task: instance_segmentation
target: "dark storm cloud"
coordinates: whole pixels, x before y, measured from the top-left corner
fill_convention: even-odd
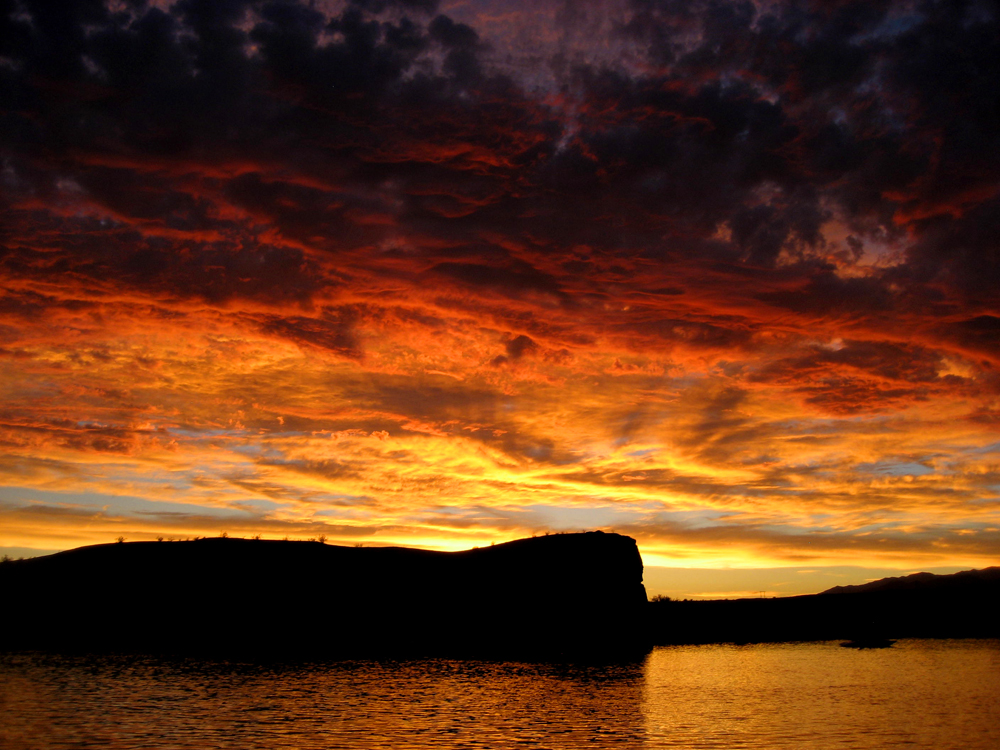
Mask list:
[[[808,273],[803,273],[796,288],[779,291],[760,292],[757,296],[761,301],[812,317],[861,317],[878,316],[893,309],[897,304],[896,295],[880,274],[858,278],[844,278],[836,274],[833,267],[812,267]]]
[[[728,108],[705,113],[713,128],[703,142],[725,139],[731,151],[737,137],[745,142],[746,167],[727,183],[734,188],[773,179],[787,195],[802,196],[790,204],[757,206],[730,214],[735,241],[752,257],[766,261],[794,230],[807,246],[816,240],[811,230],[823,208],[814,197],[836,199],[851,221],[893,231],[893,221],[925,236],[910,255],[914,267],[927,276],[947,275],[964,290],[983,285],[983,270],[996,274],[995,233],[986,205],[996,192],[1000,106],[990,92],[1000,76],[997,52],[997,7],[989,2],[911,2],[777,3],[757,8],[751,3],[639,1],[627,32],[644,42],[651,57],[671,70],[666,79],[699,91],[681,98],[692,102],[714,87]],[[760,95],[774,100],[772,114],[765,115]]]
[[[6,105],[2,109],[6,208],[11,219],[7,257],[27,252],[39,241],[40,210],[56,208],[67,235],[85,228],[105,239],[130,227],[141,233],[143,242],[158,236],[171,241],[166,253],[176,253],[181,243],[202,267],[217,267],[219,248],[238,255],[248,244],[277,244],[276,252],[291,254],[291,265],[302,265],[296,246],[320,247],[378,240],[378,223],[391,222],[377,193],[386,173],[370,166],[381,137],[372,130],[392,123],[385,107],[413,98],[452,97],[448,90],[476,77],[476,32],[441,15],[427,21],[433,2],[352,3],[333,19],[293,2],[205,2],[185,0],[165,9],[138,4],[112,12],[100,3],[8,3],[1,14],[6,25],[0,70]],[[189,287],[192,279],[171,280],[179,271],[153,247],[114,256],[124,278],[158,276],[165,286]],[[418,56],[428,51],[445,55],[440,74],[413,69]],[[273,269],[247,267],[239,276],[275,280]],[[70,261],[79,267],[100,250],[79,247]],[[346,178],[346,195],[328,185],[330,175]],[[252,298],[262,293],[261,284],[248,281],[250,289],[232,291]],[[392,9],[396,21],[380,21],[372,14]],[[93,273],[105,273],[103,259],[94,258]]]
[[[515,360],[519,359],[527,353],[537,350],[537,345],[530,337],[523,335],[519,335],[504,342],[508,357]]]
[[[325,311],[321,319],[285,316],[265,316],[261,323],[261,331],[290,340],[303,345],[313,346],[348,358],[357,359],[363,355],[354,331],[354,324],[358,316],[357,311],[349,306]]]
[[[478,315],[485,299],[552,300],[569,310],[641,302],[631,315],[598,323],[635,349],[680,347],[752,351],[774,307],[803,320],[837,321],[860,338],[934,312],[949,320],[919,326],[934,340],[997,359],[987,323],[998,315],[998,110],[988,82],[997,80],[997,11],[977,2],[771,3],[635,1],[617,35],[640,50],[643,64],[560,62],[554,92],[532,93],[489,66],[498,51],[475,25],[438,14],[434,2],[351,1],[334,16],[292,0],[186,0],[165,6],[7,1],[0,59],[4,220],[0,266],[8,278],[35,286],[61,273],[67,297],[110,285],[167,300],[198,298],[217,305],[245,299],[277,308],[263,330],[358,358],[361,352],[352,328],[307,311],[313,299],[362,291],[379,276],[473,295],[439,302]],[[855,404],[904,394],[839,372],[840,358],[818,356],[809,366],[830,376],[803,391],[826,404],[840,390]],[[733,292],[756,310],[743,315],[707,314]],[[537,339],[543,323],[518,313],[517,328]],[[585,325],[561,333],[563,341],[587,341],[590,334]],[[672,298],[686,294],[706,308],[696,316]],[[512,312],[493,309],[490,315],[511,327]],[[495,363],[518,360],[521,349],[496,355]],[[754,377],[774,380],[784,361]]]
[[[814,258],[803,266],[802,302],[789,292],[766,299],[801,310],[882,309],[893,306],[893,283],[918,290],[937,283],[984,303],[998,272],[995,194],[1000,126],[989,82],[997,79],[995,8],[974,2],[769,4],[637,0],[621,33],[642,49],[649,64],[644,72],[583,65],[564,67],[563,110],[542,109],[485,64],[489,46],[474,27],[435,13],[434,2],[352,2],[332,18],[301,2],[183,1],[164,9],[137,3],[113,10],[98,2],[37,3],[26,0],[5,6],[2,78],[9,211],[62,200],[71,214],[85,204],[143,232],[182,241],[184,232],[261,243],[269,231],[282,244],[316,248],[379,243],[391,226],[466,241],[479,231],[528,232],[558,243],[591,242],[599,252],[641,252],[665,259],[680,253],[764,268]],[[478,262],[440,263],[435,270],[469,285],[515,294],[531,289],[559,295],[560,281],[521,253],[501,267]],[[842,280],[824,259],[839,250],[856,258],[865,244],[899,237],[913,235],[905,264],[882,278]],[[169,285],[170,263],[150,250],[120,260],[125,278],[157,276]],[[822,226],[836,216],[854,232],[843,247],[833,247]],[[268,176],[262,157],[300,179]],[[151,158],[173,161],[171,170],[149,174]],[[384,193],[387,179],[398,183],[394,197]],[[252,281],[242,295],[265,293]]]
[[[514,262],[507,268],[468,263],[448,263],[438,264],[433,270],[437,273],[457,279],[469,285],[495,288],[504,293],[516,295],[531,291],[547,293],[558,296],[560,292],[557,281],[552,277],[523,262]]]
[[[973,318],[954,322],[945,328],[946,332],[958,340],[960,344],[969,348],[974,351],[976,350],[996,356],[1000,350],[1000,317],[989,315],[981,315]]]
[[[942,361],[940,356],[922,347],[884,342],[842,341],[835,347],[813,346],[808,352],[798,357],[776,360],[747,377],[752,382],[787,385],[805,396],[805,400],[833,413],[846,414],[861,412],[871,413],[910,405],[915,400],[925,401],[938,389],[958,385],[941,375]]]

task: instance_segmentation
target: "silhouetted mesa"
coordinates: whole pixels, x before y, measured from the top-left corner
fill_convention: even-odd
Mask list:
[[[184,542],[138,542],[101,545],[0,565],[0,595],[6,606],[0,629],[0,648],[131,650],[207,653],[329,655],[622,655],[647,650],[644,627],[646,596],[642,581],[642,561],[634,540],[614,533],[590,532],[530,538],[462,552],[437,552],[405,548],[341,547],[318,543],[215,538]]]
[[[762,599],[657,602],[649,604],[651,633],[654,643],[767,642],[825,640],[849,640],[859,644],[882,643],[889,639],[912,637],[933,638],[1000,637],[1000,621],[995,614],[1000,597],[1000,566],[945,575],[921,573],[899,578],[889,578],[857,586],[836,587],[815,595]]]

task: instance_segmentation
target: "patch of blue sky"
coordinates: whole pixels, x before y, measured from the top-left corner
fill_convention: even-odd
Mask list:
[[[548,528],[559,530],[592,530],[641,520],[645,515],[631,507],[598,506],[584,507],[571,507],[537,504],[525,506],[524,510],[533,512]]]
[[[376,504],[375,498],[367,496],[359,496],[344,494],[325,494],[314,501],[317,504],[336,506],[328,510],[320,510],[317,514],[334,514],[338,512],[337,508],[358,508],[362,507],[367,508]]]
[[[737,484],[715,490],[716,494],[738,497],[754,497],[785,496],[799,493],[800,489],[797,483],[789,479],[768,477],[767,483],[757,486],[746,484]]]
[[[640,510],[648,512],[658,512],[662,510],[664,506],[663,502],[659,500],[648,500],[644,501],[640,501],[630,502],[628,507],[634,510]]]
[[[1000,505],[1000,485],[993,485],[987,488],[987,489],[997,494],[990,496],[983,496],[971,499],[967,502],[978,505]]]
[[[898,9],[892,12],[887,13],[883,21],[877,26],[869,31],[855,35],[852,40],[856,44],[862,44],[873,40],[882,41],[887,41],[904,34],[925,20],[925,15],[917,11]]]
[[[263,459],[268,459],[274,461],[280,461],[284,459],[284,453],[275,447],[263,442],[248,442],[240,445],[231,446],[230,450],[234,453],[256,460]]]
[[[734,515],[732,511],[712,509],[702,509],[679,511],[661,511],[644,518],[652,523],[665,524],[674,524],[689,529],[699,529],[715,527],[725,523],[726,519]]]
[[[683,373],[682,375],[668,379],[669,386],[675,389],[683,391],[703,384],[705,380],[711,373],[705,371],[692,369]]]
[[[982,454],[1000,453],[1000,442],[996,442],[985,446],[978,448],[972,450],[971,453],[983,455]]]
[[[751,519],[746,519],[740,524],[734,524],[730,527],[738,527],[744,525],[752,525],[753,531],[761,533],[779,535],[790,537],[799,537],[806,533],[814,533],[814,529],[810,528],[806,528],[799,524],[795,523],[753,523]],[[826,533],[837,533],[836,529],[825,532]],[[815,531],[815,533],[825,533],[822,531]]]
[[[499,522],[513,521],[539,526],[542,522],[534,511],[525,507],[509,506],[503,507],[481,506],[436,506],[431,509],[415,511],[407,515],[404,520],[409,523],[418,524],[440,522],[445,519],[454,518],[459,521],[492,524]]]
[[[41,490],[15,486],[0,486],[0,503],[10,506],[22,506],[30,504],[41,504],[100,508],[111,503],[116,500],[116,496],[110,496],[97,493],[81,492],[65,492]]]
[[[151,500],[129,496],[113,496],[110,503],[112,512],[121,513],[130,513],[146,516],[169,515],[197,516],[202,517],[207,516],[228,517],[232,515],[234,508],[222,507],[214,507],[202,504]]]
[[[120,475],[122,482],[126,482],[134,491],[142,493],[142,488],[148,487],[154,492],[159,493],[166,490],[173,492],[180,496],[192,488],[192,475],[190,471],[169,471],[157,470],[146,471],[132,467],[124,467]],[[113,475],[113,471],[107,471],[106,475]],[[110,496],[115,496],[108,492]]]
[[[265,499],[257,498],[251,499],[243,499],[232,501],[229,506],[255,515],[261,515],[271,511],[286,507],[287,504]]]
[[[435,514],[455,516],[464,516],[473,513],[478,513],[481,509],[476,507],[454,506],[436,506],[432,509]]]
[[[355,506],[343,506],[345,507],[323,509],[312,514],[313,520],[324,519],[338,521],[370,522],[371,514],[369,509],[365,507]]]
[[[173,514],[202,516],[207,515],[231,515],[231,509],[168,501],[155,501],[128,495],[114,495],[90,492],[61,492],[18,487],[0,487],[0,503],[16,506],[24,506],[38,504],[104,510],[113,514],[133,513],[139,515]]]
[[[230,428],[195,429],[180,427],[174,427],[169,430],[172,436],[194,441],[199,440],[208,440],[216,438],[223,438],[230,437],[235,434],[243,434],[247,430],[238,430]]]
[[[936,471],[922,464],[913,462],[896,462],[884,461],[880,462],[858,464],[854,467],[859,471],[894,476],[923,476]]]
[[[825,524],[827,525],[816,525],[810,522],[807,529],[800,529],[800,532],[804,531],[804,533],[815,534],[833,534],[841,531],[840,527],[833,525]]]
[[[809,533],[833,533],[843,529],[838,523],[839,517],[833,514],[827,513],[805,513],[796,520],[799,526],[807,529]]]
[[[633,451],[627,452],[626,455],[630,457],[644,457],[648,455],[657,453],[661,452],[662,448],[649,448]]]

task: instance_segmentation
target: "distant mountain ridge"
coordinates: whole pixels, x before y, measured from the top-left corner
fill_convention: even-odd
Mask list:
[[[682,602],[655,602],[650,604],[651,633],[655,643],[781,642],[785,641],[870,640],[908,638],[1000,638],[1000,621],[995,612],[1000,601],[1000,566],[943,575],[923,573],[883,579],[860,585],[834,587],[818,594],[768,599],[747,599]]]
[[[833,594],[851,594],[871,592],[915,591],[937,591],[966,589],[970,591],[1000,583],[1000,567],[989,567],[984,569],[974,569],[948,574],[936,574],[921,572],[899,577],[889,577],[863,584],[842,586],[836,586],[821,592],[820,595]]]

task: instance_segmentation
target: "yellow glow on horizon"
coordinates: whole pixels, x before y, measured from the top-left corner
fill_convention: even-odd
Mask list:
[[[756,373],[786,366],[789,346],[805,357],[816,349],[808,342],[763,349],[738,367],[751,375],[735,381],[728,351],[699,352],[681,347],[652,358],[610,334],[593,341],[560,333],[573,345],[541,337],[517,359],[494,363],[515,334],[468,310],[458,311],[416,288],[404,308],[377,307],[351,325],[365,354],[344,356],[273,334],[283,317],[265,307],[176,307],[172,322],[154,324],[133,308],[104,307],[101,318],[61,311],[59,325],[76,333],[61,341],[44,325],[26,326],[23,358],[0,360],[0,395],[11,410],[0,428],[8,447],[0,473],[5,488],[0,546],[48,549],[127,538],[232,535],[304,538],[325,534],[331,543],[395,544],[461,550],[544,532],[604,528],[636,537],[648,564],[681,567],[749,567],[856,562],[867,565],[989,564],[1000,515],[989,499],[996,462],[990,430],[966,417],[966,396],[915,399],[872,415],[825,410],[803,399],[796,390],[825,382],[762,380]],[[945,361],[946,377],[971,379],[974,365],[953,355]],[[286,310],[308,334],[321,314]],[[552,321],[572,332],[585,327],[557,308]],[[444,321],[430,328],[420,315]]]

